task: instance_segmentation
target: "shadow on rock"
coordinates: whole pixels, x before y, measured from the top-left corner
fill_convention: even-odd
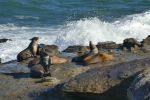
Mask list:
[[[25,78],[29,78],[30,77],[30,73],[4,73],[2,74],[13,76],[13,78],[18,79]]]

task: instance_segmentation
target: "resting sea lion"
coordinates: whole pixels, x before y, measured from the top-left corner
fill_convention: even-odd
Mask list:
[[[34,57],[37,55],[38,47],[38,39],[40,38],[37,37],[35,37],[31,39],[30,38],[31,42],[28,47],[29,48],[31,52]]]

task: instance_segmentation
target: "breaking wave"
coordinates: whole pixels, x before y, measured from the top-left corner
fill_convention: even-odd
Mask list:
[[[72,45],[87,45],[90,40],[94,42],[96,44],[97,42],[106,41],[113,41],[118,43],[122,43],[123,39],[131,37],[135,38],[140,41],[149,35],[150,35],[150,11],[148,11],[143,13],[139,14],[130,15],[116,21],[112,22],[105,22],[100,19],[96,18],[98,17],[87,19],[83,19],[76,21],[67,22],[65,23],[67,24],[48,27],[20,27],[13,24],[0,24],[0,36],[1,38],[5,38],[12,39],[12,41],[9,41],[5,43],[1,43],[0,45],[0,49],[1,53],[0,54],[0,58],[2,58],[2,62],[4,62],[16,59],[17,54],[22,50],[27,47],[29,43],[29,39],[37,35],[40,39],[40,43],[51,44],[55,44],[59,46],[60,50],[64,50],[67,46]]]

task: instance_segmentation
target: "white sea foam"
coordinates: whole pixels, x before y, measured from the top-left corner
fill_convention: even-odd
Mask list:
[[[148,11],[144,13],[127,16],[125,18],[118,20],[114,22],[104,22],[97,18],[85,19],[80,20],[71,22],[68,22],[67,24],[54,27],[22,27],[16,26],[12,24],[1,24],[0,27],[0,38],[8,38],[13,40],[9,41],[0,45],[0,52],[1,50],[0,56],[1,57],[3,62],[16,59],[17,54],[22,50],[27,47],[30,41],[28,40],[34,36],[39,36],[40,40],[39,39],[40,43],[51,44],[55,44],[59,46],[60,50],[64,50],[67,46],[72,45],[87,45],[90,40],[94,42],[96,44],[97,42],[104,41],[113,41],[118,43],[122,43],[123,39],[132,37],[137,39],[140,41],[150,35],[150,11]]]
[[[20,19],[32,19],[39,20],[41,18],[37,17],[29,16],[25,16],[17,15],[19,16],[14,16],[15,18]]]

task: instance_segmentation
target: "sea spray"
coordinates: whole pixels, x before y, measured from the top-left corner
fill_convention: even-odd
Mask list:
[[[0,37],[3,38],[8,38],[13,40],[9,41],[0,45],[0,49],[1,53],[0,54],[0,58],[2,58],[2,62],[4,62],[16,59],[17,54],[22,50],[26,48],[30,42],[30,38],[34,37],[35,35],[39,37],[39,43],[49,44],[54,44],[58,45],[60,50],[62,50],[71,45],[88,45],[89,41],[93,41],[96,45],[97,42],[106,41],[113,41],[118,43],[122,43],[125,38],[129,38],[130,37],[135,38],[140,41],[149,35],[150,35],[150,11],[149,11],[139,14],[135,14],[127,16],[121,19],[121,18],[113,22],[109,22],[103,21],[100,19],[96,17],[92,18],[85,18],[80,20],[67,22],[63,25],[52,26],[42,27],[36,27],[18,26],[12,23],[6,24],[0,24]]]

